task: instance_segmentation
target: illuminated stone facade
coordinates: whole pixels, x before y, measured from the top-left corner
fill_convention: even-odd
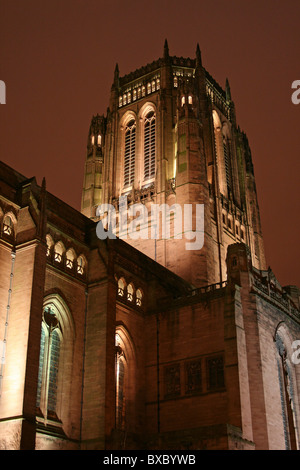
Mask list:
[[[94,116],[89,133],[81,213],[46,191],[45,180],[40,187],[34,178],[28,179],[3,163],[0,164],[0,338],[1,342],[0,399],[0,449],[18,449],[299,449],[300,429],[300,364],[295,341],[300,339],[299,289],[293,286],[281,287],[270,268],[266,269],[251,155],[246,136],[237,127],[228,82],[224,92],[202,67],[199,47],[194,60],[170,57],[166,43],[163,58],[123,78],[116,69],[107,116]],[[190,204],[203,203],[205,208],[205,243],[200,251],[187,253],[181,240],[137,240],[130,243],[119,239],[100,240],[96,235],[96,206],[105,202],[117,205],[119,194],[128,194],[129,201]]]
[[[251,153],[245,133],[240,130],[236,122],[236,115],[228,81],[224,91],[203,67],[199,46],[194,60],[170,56],[167,42],[165,44],[163,57],[121,78],[117,65],[111,92],[109,109],[106,116],[98,115],[93,117],[89,131],[82,198],[82,214],[97,220],[96,210],[99,204],[110,203],[118,209],[119,196],[127,195],[129,205],[142,202],[149,210],[152,204],[178,205],[183,209],[185,204],[192,204],[194,215],[196,204],[204,204],[204,247],[200,250],[186,250],[184,237],[175,240],[174,226],[171,230],[171,240],[164,240],[160,231],[158,240],[127,240],[135,247],[197,287],[226,280],[226,256],[228,244],[244,242],[251,248],[252,264],[259,269],[265,269],[265,258]],[[153,124],[153,132],[149,131],[149,115]]]

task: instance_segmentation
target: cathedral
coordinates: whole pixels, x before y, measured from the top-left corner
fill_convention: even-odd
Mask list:
[[[4,163],[0,162],[0,450],[296,450],[300,448],[300,289],[295,286],[281,286],[266,262],[252,157],[247,135],[239,127],[228,79],[222,88],[204,67],[198,44],[193,58],[171,56],[166,41],[160,58],[126,75],[121,75],[116,64],[107,112],[92,117],[87,139],[80,213],[47,191],[45,178],[40,186],[34,177],[26,177]],[[158,216],[154,225],[151,210],[158,207]]]

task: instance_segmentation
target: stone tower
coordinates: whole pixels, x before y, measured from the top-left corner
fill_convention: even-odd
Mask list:
[[[199,46],[194,59],[171,57],[165,42],[163,58],[124,77],[120,77],[117,65],[107,116],[94,116],[89,131],[82,203],[82,214],[47,191],[44,178],[41,188],[34,177],[27,178],[0,161],[0,450],[152,450],[299,449],[300,437],[300,290],[295,286],[281,286],[271,269],[264,269],[264,252],[251,154],[246,135],[238,129],[228,79],[223,90],[203,68]],[[162,231],[164,216],[170,223],[170,234]],[[201,245],[188,250],[186,243],[193,243],[193,236]],[[159,208],[161,218],[152,218],[152,207]],[[111,237],[99,238],[100,231]],[[184,218],[177,217],[183,207]]]
[[[140,234],[132,238],[126,231],[126,237],[116,230],[116,234],[147,255],[197,287],[224,281],[227,277],[226,256],[228,245],[238,242],[246,243],[250,249],[253,267],[265,270],[265,257],[251,153],[247,138],[237,125],[235,109],[227,79],[224,90],[203,67],[199,45],[197,45],[195,59],[170,56],[166,40],[162,57],[121,78],[117,64],[115,71],[107,114],[93,117],[89,130],[81,210],[83,214],[95,220],[99,219],[97,209],[100,204],[111,204],[115,207],[118,223],[120,196],[126,196],[127,226],[140,212],[130,212],[130,206],[138,204],[148,217],[140,227]],[[162,208],[155,228],[149,215],[154,204]],[[185,205],[189,205],[191,225],[184,223]],[[170,221],[170,234],[162,231],[163,219]],[[181,210],[181,223],[176,224],[174,205]],[[204,214],[196,211],[200,206],[204,208]]]

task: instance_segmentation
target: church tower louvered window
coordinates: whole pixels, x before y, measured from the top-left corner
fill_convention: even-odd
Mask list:
[[[125,131],[125,145],[124,168],[124,187],[129,186],[134,183],[135,167],[135,163],[136,141],[136,125],[135,120],[131,120],[126,126]]]
[[[224,138],[223,136],[223,142],[224,158],[225,172],[227,187],[229,189],[231,189],[231,173],[230,158],[230,154],[229,143],[225,136]]]
[[[155,176],[155,148],[156,144],[155,139],[156,141],[155,130],[155,114],[152,110],[145,116],[144,129],[144,179],[146,180],[151,178]]]

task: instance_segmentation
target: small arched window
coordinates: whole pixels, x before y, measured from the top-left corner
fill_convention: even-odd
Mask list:
[[[118,295],[122,297],[124,296],[125,288],[125,283],[123,279],[124,278],[120,278],[118,282]]]
[[[73,269],[75,257],[76,257],[75,253],[73,249],[69,249],[66,253],[66,267],[69,269]]]
[[[54,248],[54,260],[59,263],[61,263],[62,259],[62,256],[65,250],[64,251],[64,247],[62,243],[63,242],[57,242]]]
[[[132,184],[134,180],[135,168],[135,159],[136,137],[136,124],[133,118],[126,126],[125,131],[125,144],[124,167],[124,187],[128,186]]]
[[[54,243],[53,242],[52,237],[48,234],[46,235],[46,239],[47,249],[46,256],[49,257],[51,253],[51,249]]]
[[[77,273],[82,275],[84,272],[84,271],[86,264],[85,257],[84,259],[83,255],[80,255],[77,260]]]
[[[131,302],[133,301],[134,289],[132,284],[129,284],[127,287],[127,300]]]
[[[150,111],[146,116],[144,122],[144,180],[146,180],[155,177],[155,165],[156,155],[155,157],[156,149],[156,117],[154,111]]]
[[[141,305],[142,307],[142,301],[143,295],[141,289],[137,289],[136,294],[136,305],[140,307]]]
[[[177,88],[178,86],[178,79],[175,75],[174,80],[174,87]]]
[[[181,99],[181,106],[184,106],[185,102],[185,96],[182,96]]]
[[[188,97],[188,104],[191,105],[192,105],[193,101],[192,97],[190,94]]]
[[[10,216],[8,215],[7,214],[4,218],[3,223],[3,233],[10,236],[11,235],[13,234],[13,222]]]
[[[151,92],[151,85],[150,81],[147,85],[147,94],[150,94]]]

